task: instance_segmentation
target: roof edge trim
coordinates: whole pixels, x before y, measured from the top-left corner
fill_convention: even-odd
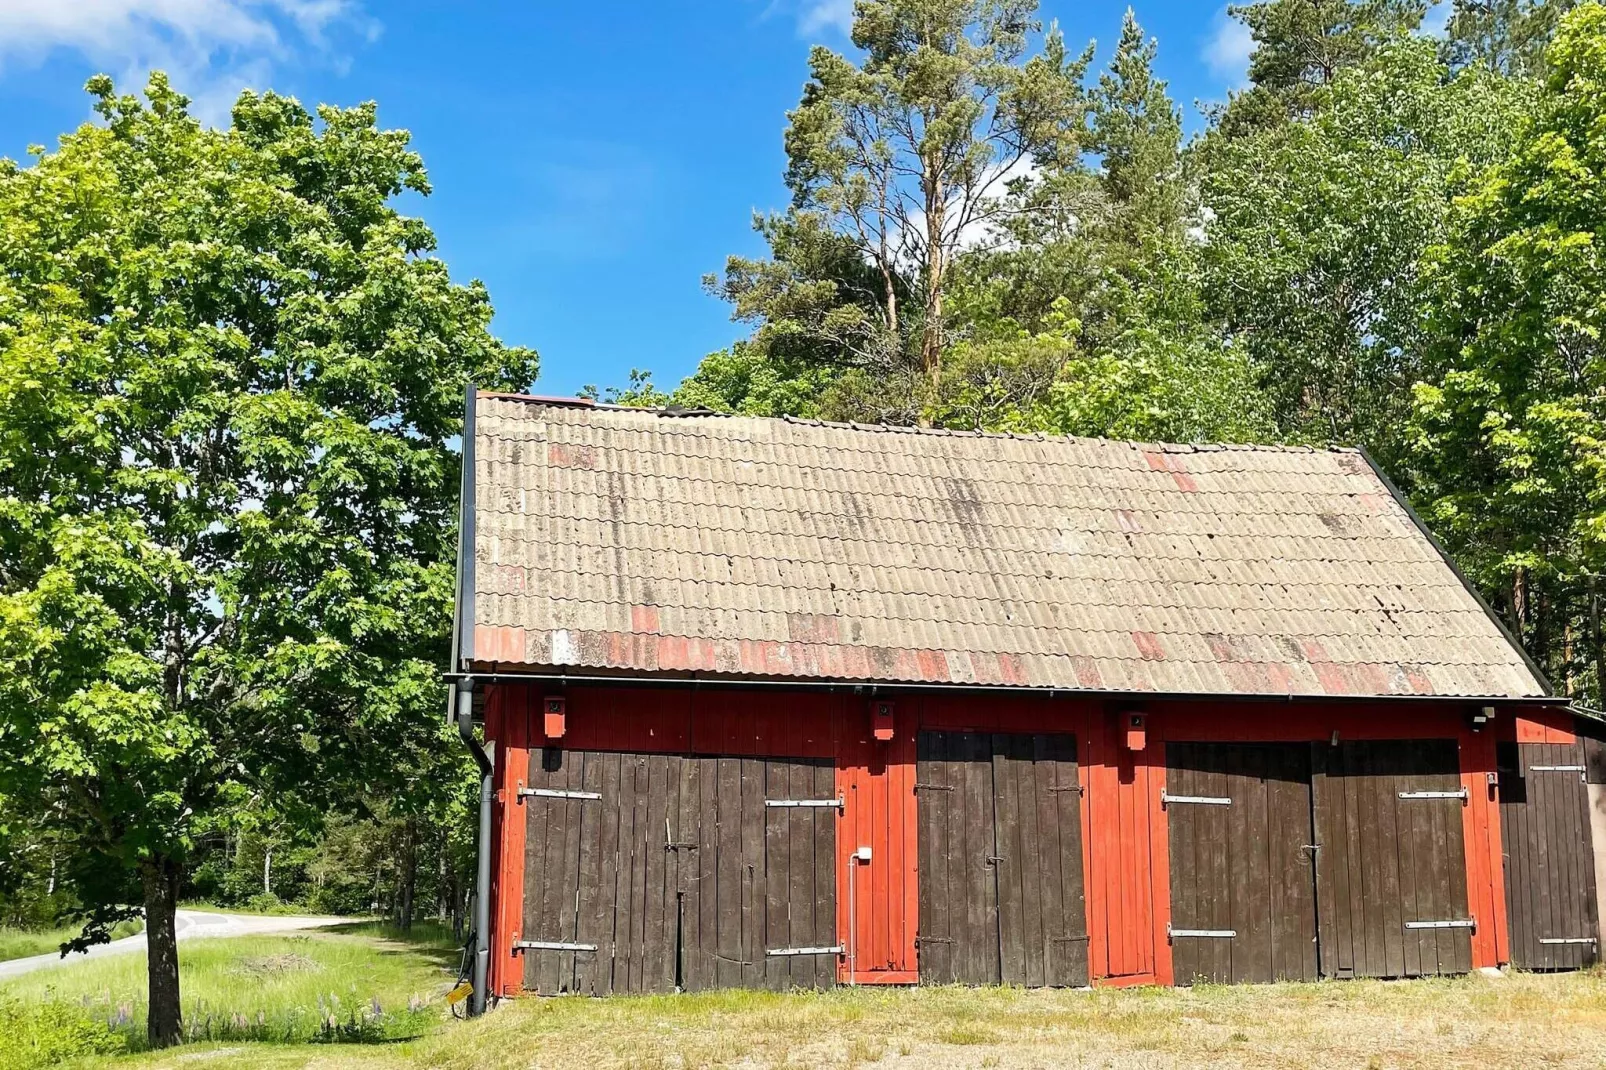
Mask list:
[[[1526,650],[1518,638],[1460,569],[1443,544],[1429,528],[1406,496],[1363,445],[1358,451],[1384,486],[1461,584],[1512,648],[1517,652],[1544,692],[1544,697],[1556,698],[1554,689],[1543,671]]]
[[[1550,694],[1521,696],[1397,694],[1347,694],[1125,691],[1043,686],[945,682],[862,680],[834,678],[721,675],[664,675],[660,673],[568,673],[552,671],[550,667],[533,667],[528,671],[500,663],[501,667],[444,674],[446,679],[470,678],[489,683],[537,683],[704,687],[751,687],[792,688],[800,690],[928,691],[1006,693],[1023,696],[1079,697],[1125,702],[1153,703],[1177,700],[1230,702],[1249,701],[1257,704],[1386,702],[1393,704],[1513,705],[1570,708],[1571,699]]]

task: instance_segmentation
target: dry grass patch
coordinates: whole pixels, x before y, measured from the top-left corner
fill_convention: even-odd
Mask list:
[[[841,989],[826,994],[727,992],[674,997],[524,999],[475,1022],[449,1024],[431,1036],[387,1048],[246,1048],[213,1055],[202,1064],[232,1070],[256,1067],[333,1069],[395,1067],[405,1070],[714,1070],[790,1070],[871,1067],[893,1070],[1033,1070],[1070,1067],[1103,1070],[1199,1070],[1218,1067],[1275,1068],[1371,1067],[1380,1070],[1486,1070],[1507,1067],[1599,1067],[1606,1064],[1606,973],[1420,981],[1080,991],[938,988],[909,990]],[[140,1066],[195,1067],[192,1052],[140,1058]]]

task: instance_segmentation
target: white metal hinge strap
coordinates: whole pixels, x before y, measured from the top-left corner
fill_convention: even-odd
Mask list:
[[[597,952],[597,945],[565,942],[533,941],[516,941],[513,946],[515,951],[530,950],[540,950],[578,952]]]
[[[765,800],[765,807],[784,808],[810,807],[815,808],[833,808],[842,809],[845,801],[839,797],[832,799],[799,799],[777,800]]]
[[[1574,944],[1593,945],[1598,942],[1596,938],[1592,937],[1575,937],[1571,938],[1540,938],[1539,943],[1543,945],[1570,945]]]
[[[1582,765],[1533,765],[1529,767],[1530,772],[1549,771],[1582,772],[1586,771],[1586,767]]]
[[[1456,919],[1452,920],[1410,921],[1404,923],[1405,929],[1412,930],[1449,929],[1467,928],[1475,931],[1477,926],[1476,919]]]
[[[1451,791],[1434,790],[1416,791],[1403,791],[1398,793],[1398,798],[1406,800],[1459,799],[1465,801],[1470,797],[1466,788]]]
[[[1237,937],[1236,930],[1228,929],[1192,929],[1172,928],[1168,923],[1167,930],[1168,937],[1213,938],[1228,939]]]
[[[844,952],[843,944],[833,946],[766,949],[766,955],[772,957],[801,956],[840,954]]]
[[[1231,797],[1215,797],[1170,795],[1163,788],[1160,797],[1162,806],[1173,804],[1224,805],[1231,805],[1232,801]]]
[[[585,800],[601,800],[601,793],[561,789],[533,788],[521,788],[518,793],[520,797],[532,797]]]

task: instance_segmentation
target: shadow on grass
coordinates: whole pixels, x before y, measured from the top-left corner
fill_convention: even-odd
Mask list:
[[[373,952],[380,956],[420,955],[440,965],[455,968],[462,953],[462,941],[456,939],[448,928],[436,925],[416,925],[409,931],[388,923],[372,921],[351,921],[323,926],[307,931],[339,935],[364,937],[382,940],[403,947],[377,947]]]

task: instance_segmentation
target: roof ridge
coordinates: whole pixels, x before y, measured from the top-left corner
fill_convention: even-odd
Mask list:
[[[1072,435],[1041,431],[1025,432],[1004,432],[876,423],[831,421],[785,414],[774,417],[700,409],[622,405],[577,396],[572,398],[507,392],[477,391],[477,397],[523,402],[559,408],[581,408],[611,412],[631,412],[682,420],[705,418],[750,420],[758,422],[781,422],[797,425],[863,432],[1005,439],[1022,441],[1123,444],[1132,449],[1179,453],[1226,451],[1359,454],[1362,448],[1348,445],[1315,446],[1303,444],[1238,442],[1212,442],[1186,443]]]

